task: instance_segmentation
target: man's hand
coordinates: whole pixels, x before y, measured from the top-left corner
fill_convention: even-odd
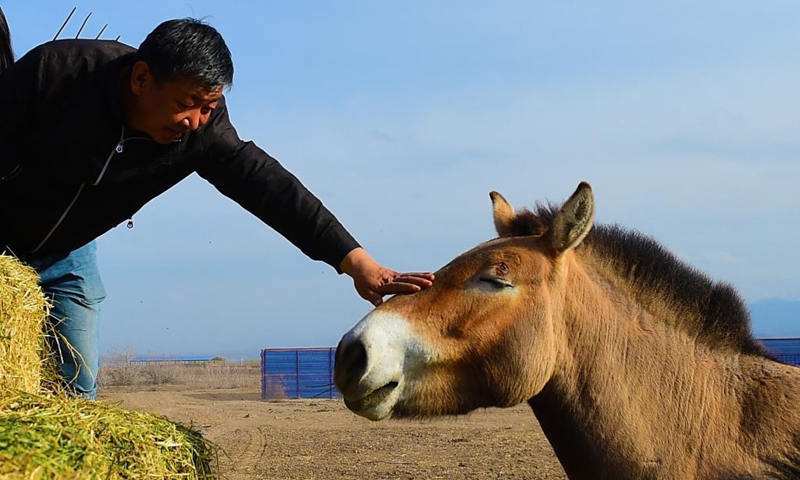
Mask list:
[[[434,279],[433,273],[398,273],[379,264],[362,248],[355,248],[341,262],[339,269],[353,278],[355,288],[361,297],[376,306],[381,305],[383,295],[414,293],[431,286]]]

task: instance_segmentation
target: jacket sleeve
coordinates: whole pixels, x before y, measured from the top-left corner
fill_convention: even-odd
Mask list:
[[[203,157],[197,170],[198,174],[207,180],[223,194],[239,204],[278,232],[312,259],[324,261],[341,273],[339,266],[344,257],[359,244],[327,208],[293,175],[276,160],[253,143],[242,141],[229,121],[224,99],[218,105],[203,133],[204,138]]]

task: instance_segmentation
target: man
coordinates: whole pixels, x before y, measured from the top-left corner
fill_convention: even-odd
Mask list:
[[[94,239],[129,218],[146,203],[194,172],[298,246],[310,258],[323,261],[352,277],[357,293],[377,306],[386,294],[412,293],[432,285],[432,273],[400,274],[377,263],[353,238],[321,202],[275,160],[251,142],[242,141],[229,121],[223,90],[232,84],[233,68],[230,52],[215,28],[194,19],[165,21],[149,34],[138,50],[115,41],[67,40],[45,43],[14,62],[5,18],[0,18],[0,65],[7,65],[0,75],[0,250],[13,253],[40,272],[42,288],[54,303],[52,315],[63,340],[58,346],[62,353],[74,347],[75,355],[63,355],[61,371],[70,392],[93,399],[98,368],[98,305],[106,295],[97,269]]]

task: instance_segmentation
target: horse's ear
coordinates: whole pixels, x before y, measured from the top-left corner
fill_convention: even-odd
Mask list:
[[[511,224],[515,217],[515,213],[512,207],[502,195],[495,191],[491,191],[490,196],[493,206],[494,223],[498,236],[501,237],[512,236],[512,231]]]
[[[563,204],[554,221],[552,231],[552,244],[557,253],[562,253],[577,246],[586,236],[592,228],[594,213],[594,199],[591,187],[587,182],[581,182],[570,198]]]

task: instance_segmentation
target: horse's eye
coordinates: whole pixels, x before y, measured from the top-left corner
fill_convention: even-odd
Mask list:
[[[495,266],[495,271],[498,276],[503,277],[507,276],[509,273],[509,268],[505,262],[501,262]]]
[[[485,282],[490,284],[497,289],[512,288],[513,284],[503,279],[497,277],[489,276],[483,276],[478,279],[482,282]]]

